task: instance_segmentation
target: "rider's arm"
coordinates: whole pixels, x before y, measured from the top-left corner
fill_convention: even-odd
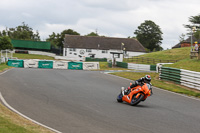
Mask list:
[[[141,78],[135,81],[139,82],[137,83],[141,83],[144,82],[144,78]]]
[[[135,83],[134,83],[129,87],[132,88],[138,85],[138,84],[142,82],[142,78],[137,80],[136,79]]]

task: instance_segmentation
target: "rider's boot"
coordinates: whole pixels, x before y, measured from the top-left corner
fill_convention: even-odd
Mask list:
[[[121,88],[122,96],[124,96],[124,95],[125,91],[124,93],[125,88],[123,87]]]

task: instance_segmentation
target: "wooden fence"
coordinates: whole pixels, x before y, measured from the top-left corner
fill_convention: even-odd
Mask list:
[[[166,60],[158,59],[143,57],[135,56],[131,58],[124,58],[123,61],[126,62],[143,63],[142,64],[144,63],[149,64],[166,63],[174,63],[179,61],[177,60]]]

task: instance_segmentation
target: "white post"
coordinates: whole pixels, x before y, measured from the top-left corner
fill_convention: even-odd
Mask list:
[[[63,56],[66,56],[66,52],[64,47],[63,50]]]
[[[7,58],[7,48],[6,50],[6,60]]]

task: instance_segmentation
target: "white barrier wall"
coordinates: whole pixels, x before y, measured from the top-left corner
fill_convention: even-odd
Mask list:
[[[53,69],[68,69],[68,62],[70,61],[54,61],[53,64]]]
[[[83,62],[83,70],[89,70],[100,69],[99,64],[99,62]]]
[[[28,68],[43,68],[64,69],[68,69],[68,67],[74,62],[68,61],[49,61],[46,63],[47,60],[31,59],[27,60],[22,60],[23,62],[21,63],[21,67]],[[79,70],[95,70],[100,69],[100,67],[99,62],[77,62],[79,63],[81,67],[80,66]],[[15,61],[14,59],[13,61]],[[76,63],[75,61],[74,63]],[[10,66],[12,66],[11,64]],[[48,68],[47,66],[48,64]],[[14,67],[16,67],[15,65]],[[70,67],[69,69],[71,69]]]
[[[128,69],[142,70],[146,71],[150,71],[150,65],[138,64],[128,63]]]
[[[200,72],[191,71],[182,69],[180,69],[181,71],[181,82],[180,80],[181,84],[182,85],[192,88],[200,90]]]
[[[36,59],[31,59],[29,60],[24,60],[24,68],[38,68],[38,61],[40,60]]]

